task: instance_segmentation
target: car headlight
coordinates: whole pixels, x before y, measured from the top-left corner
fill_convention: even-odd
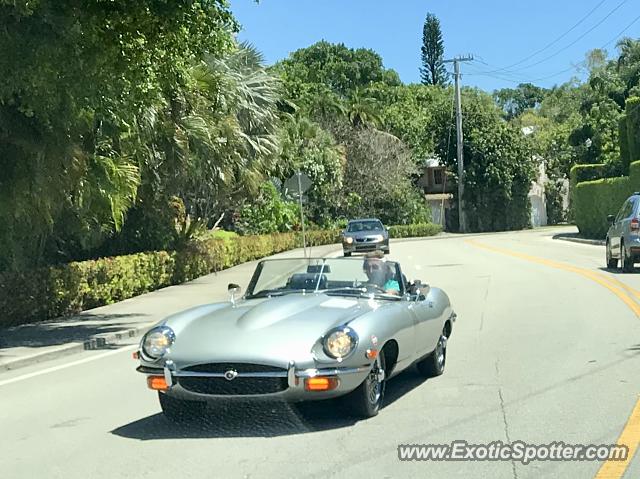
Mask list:
[[[173,330],[166,326],[160,326],[149,331],[144,337],[142,343],[142,351],[145,356],[152,359],[158,359],[164,356],[175,340],[175,334]]]
[[[358,341],[358,337],[356,333],[349,328],[341,328],[329,332],[325,337],[323,346],[326,354],[335,359],[341,359],[346,357],[353,352],[357,345]]]
[[[373,237],[373,241],[379,242],[377,241],[383,241],[383,239],[384,239],[382,235],[377,235]]]
[[[344,237],[343,240],[346,244],[352,244],[353,242],[353,238],[351,237]]]

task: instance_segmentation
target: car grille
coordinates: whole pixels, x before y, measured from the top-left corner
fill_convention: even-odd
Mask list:
[[[281,367],[257,364],[228,362],[229,363],[210,363],[191,366],[184,369],[184,371],[210,373],[224,373],[229,370],[234,370],[239,373],[264,372],[272,372],[287,373],[286,369]]]
[[[230,381],[222,377],[178,377],[178,382],[184,389],[198,394],[221,395],[256,395],[277,393],[286,390],[288,386],[288,381],[286,375],[287,369],[281,367],[247,363],[211,363],[191,366],[182,371],[197,373],[224,373],[230,370],[234,370],[240,375]],[[285,375],[282,377],[242,377],[242,373],[279,373]]]
[[[287,389],[288,385],[286,377],[282,378],[278,377],[272,378],[236,377],[232,382],[224,378],[196,377],[180,377],[177,382],[185,389],[194,393],[214,395],[254,395],[278,393]]]

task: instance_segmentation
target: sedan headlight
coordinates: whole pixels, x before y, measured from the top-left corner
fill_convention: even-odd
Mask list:
[[[343,239],[344,243],[348,244],[352,244],[353,242],[353,238],[351,237],[344,237]]]
[[[342,359],[350,355],[356,347],[358,342],[358,337],[356,333],[349,328],[341,328],[329,332],[325,337],[323,346],[326,354],[335,359]]]
[[[166,326],[160,326],[149,331],[144,337],[142,343],[142,351],[145,356],[152,359],[158,359],[164,356],[175,340],[175,334],[173,330]]]
[[[378,241],[383,241],[384,237],[381,235],[377,235],[372,237],[373,241],[380,242]]]

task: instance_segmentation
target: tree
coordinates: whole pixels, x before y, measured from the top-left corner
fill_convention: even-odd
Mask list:
[[[242,44],[222,58],[208,56],[190,68],[189,88],[174,96],[173,100],[148,115],[154,120],[148,127],[148,147],[155,151],[159,161],[149,162],[144,165],[143,184],[135,209],[121,236],[124,250],[161,249],[175,247],[175,220],[179,222],[179,231],[184,232],[187,224],[192,226],[211,227],[226,209],[256,195],[268,174],[273,168],[279,150],[278,81],[264,69],[262,55],[249,44]],[[177,219],[167,214],[167,208],[177,200],[184,205],[184,214]]]
[[[625,83],[627,96],[629,94],[630,90],[640,84],[640,40],[636,40],[629,38],[624,38],[618,42],[617,46],[620,53],[617,63],[617,70],[623,82]]]
[[[422,82],[423,84],[440,85],[445,85],[448,81],[448,73],[444,64],[444,43],[440,26],[440,21],[434,14],[428,13],[423,28],[423,43],[421,49],[422,66],[420,70]]]
[[[530,83],[518,84],[515,89],[507,88],[494,92],[494,98],[496,102],[505,113],[505,117],[509,120],[519,116],[527,110],[538,108],[544,99],[546,92],[544,88],[538,87]]]
[[[339,197],[343,199],[341,210],[346,217],[361,216],[376,216],[386,223],[399,224],[415,222],[427,222],[431,217],[423,199],[411,182],[411,178],[416,172],[416,167],[405,144],[394,135],[371,128],[356,128],[349,124],[343,124],[335,127],[335,137],[345,145],[346,159],[343,190]]]
[[[338,201],[343,184],[345,161],[344,149],[338,145],[332,135],[304,116],[294,115],[283,120],[280,132],[280,141],[281,149],[278,156],[279,160],[273,173],[279,180],[283,181],[290,177],[299,169],[311,179],[313,185],[306,194],[308,202],[306,213],[314,223],[322,225],[330,225],[333,219],[339,214]]]
[[[1,188],[3,196],[0,206],[0,267],[16,269],[41,263],[47,251],[52,251],[50,260],[58,261],[69,257],[75,247],[89,248],[120,227],[126,211],[135,198],[141,164],[150,158],[150,151],[140,140],[137,130],[140,119],[166,100],[171,103],[174,93],[185,85],[189,65],[207,52],[217,56],[228,49],[236,25],[226,5],[220,1],[198,0],[187,2],[170,2],[115,0],[108,2],[89,0],[79,7],[78,2],[69,0],[18,2],[2,0],[0,4],[0,67],[4,75],[0,88],[0,156],[4,173]]]
[[[347,114],[349,120],[353,126],[357,128],[362,127],[375,127],[380,126],[381,120],[379,112],[380,106],[378,102],[374,98],[362,95],[360,89],[356,88],[351,95],[348,101]]]
[[[390,85],[401,85],[398,74],[394,70],[385,69],[381,57],[373,51],[368,49],[351,49],[342,44],[332,44],[325,41],[321,41],[307,48],[300,49],[294,52],[286,59],[274,65],[273,70],[281,77],[287,97],[294,100],[304,97],[309,85],[325,85],[332,92],[343,99],[348,98],[356,88],[364,88],[374,83],[380,82]]]
[[[535,165],[529,143],[520,129],[502,119],[500,111],[487,94],[475,90],[464,89],[462,102],[465,125],[464,157],[466,217],[470,231],[496,231],[521,229],[530,226],[530,205],[528,197],[531,183],[535,176]],[[453,177],[457,179],[456,142],[447,142],[447,131],[451,122],[449,108],[443,108],[439,113],[439,123],[437,152],[449,169]],[[453,208],[453,214],[457,214],[457,208]]]

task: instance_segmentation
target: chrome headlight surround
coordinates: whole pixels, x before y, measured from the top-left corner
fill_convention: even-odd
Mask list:
[[[175,333],[169,326],[160,326],[152,329],[143,336],[140,349],[143,359],[151,361],[155,361],[163,357],[169,350],[175,340]]]
[[[355,331],[348,327],[338,327],[327,332],[322,339],[322,344],[324,353],[331,358],[341,361],[350,356],[357,348],[359,340],[358,336]]]

